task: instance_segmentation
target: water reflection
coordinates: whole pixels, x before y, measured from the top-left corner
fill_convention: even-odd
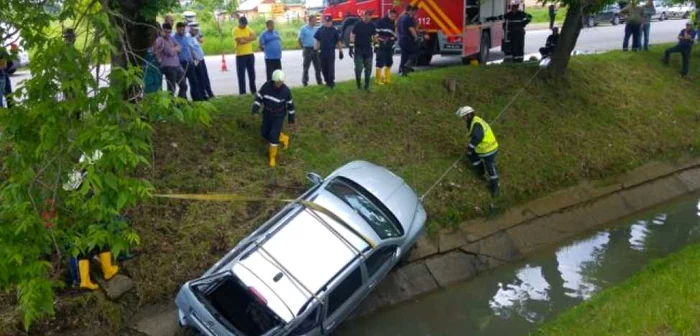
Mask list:
[[[517,272],[515,282],[505,285],[499,281],[497,292],[489,302],[489,304],[495,315],[505,318],[509,318],[514,313],[519,315],[531,322],[535,322],[538,317],[536,312],[528,307],[528,302],[535,301],[549,301],[549,295],[548,293],[550,286],[545,279],[542,273],[542,267],[533,267],[527,265]]]
[[[647,228],[649,222],[645,220],[641,220],[636,223],[631,225],[630,230],[630,236],[629,240],[630,248],[636,251],[643,252],[646,242],[647,235],[651,232]]]
[[[594,292],[597,288],[587,273],[592,268],[599,264],[599,260],[605,251],[606,247],[610,240],[610,236],[609,232],[605,231],[599,233],[588,239],[576,242],[568,246],[561,248],[555,253],[558,264],[558,269],[564,282],[565,295],[572,298],[577,298],[588,299]]]

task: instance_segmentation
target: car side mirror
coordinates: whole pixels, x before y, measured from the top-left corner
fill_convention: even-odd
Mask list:
[[[322,183],[324,179],[318,174],[314,173],[307,173],[306,178],[315,185],[318,185]]]

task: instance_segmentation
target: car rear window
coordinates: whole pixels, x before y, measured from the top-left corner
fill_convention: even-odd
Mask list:
[[[340,199],[349,206],[368,223],[381,239],[393,238],[403,235],[403,231],[392,213],[375,197],[365,189],[356,183],[348,179],[341,177],[336,177],[328,183],[325,189]]]

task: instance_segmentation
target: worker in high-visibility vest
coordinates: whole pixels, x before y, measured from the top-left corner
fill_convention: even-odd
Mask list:
[[[494,133],[490,126],[481,118],[475,115],[475,110],[469,106],[463,106],[456,111],[456,115],[464,120],[469,133],[470,139],[466,155],[471,163],[474,171],[480,179],[484,179],[484,174],[488,174],[489,189],[492,196],[496,197],[499,187],[499,178],[497,173],[495,161],[499,146]]]

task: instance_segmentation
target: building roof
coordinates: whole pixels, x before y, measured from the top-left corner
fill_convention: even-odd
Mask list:
[[[248,11],[255,10],[259,5],[264,3],[266,1],[264,0],[247,0],[246,2],[240,3],[237,9],[239,11]]]

